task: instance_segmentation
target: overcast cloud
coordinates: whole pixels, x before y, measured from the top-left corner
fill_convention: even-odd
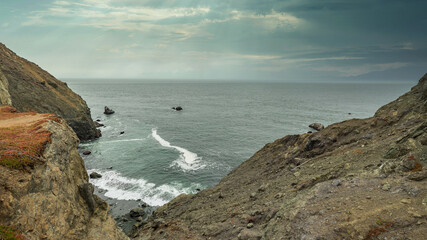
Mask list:
[[[0,41],[23,57],[35,62],[59,78],[130,78],[153,79],[216,79],[273,81],[358,80],[415,80],[427,71],[427,17],[425,13],[427,2],[422,0],[360,0],[356,1],[336,0],[184,0],[66,0],[62,1],[2,0],[0,4]]]

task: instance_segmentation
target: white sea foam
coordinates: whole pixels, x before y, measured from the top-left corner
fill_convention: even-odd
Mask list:
[[[124,142],[128,142],[139,141],[143,141],[147,139],[144,138],[140,138],[142,139],[129,139],[115,140],[103,142],[104,143],[111,143]]]
[[[125,177],[113,170],[109,170],[107,171],[99,169],[92,169],[87,171],[90,173],[95,171],[101,174],[103,178],[95,179],[90,179],[90,182],[99,188],[105,190],[105,196],[120,200],[135,200],[140,199],[148,204],[152,206],[162,206],[177,196],[183,193],[192,193],[197,188],[201,188],[200,184],[195,184],[191,187],[186,188],[177,183],[166,184],[158,186],[143,179],[137,179]]]
[[[201,157],[198,157],[198,155],[184,148],[176,146],[171,145],[170,143],[157,134],[157,129],[153,128],[152,130],[152,134],[153,138],[159,142],[163,147],[172,148],[177,149],[180,153],[180,154],[179,158],[175,160],[172,164],[172,165],[176,165],[180,167],[182,170],[186,171],[193,170],[197,170],[205,167],[205,165],[201,164],[200,159],[201,161]]]

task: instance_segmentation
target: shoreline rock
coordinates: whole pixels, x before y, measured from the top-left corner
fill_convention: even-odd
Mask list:
[[[323,124],[319,123],[313,123],[309,125],[309,127],[315,130],[320,131],[324,129],[325,128]]]
[[[89,174],[90,178],[95,179],[101,178],[102,176],[102,175],[96,172],[92,172],[91,174],[90,172],[90,176]]]

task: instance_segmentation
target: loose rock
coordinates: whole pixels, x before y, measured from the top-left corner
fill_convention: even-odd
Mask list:
[[[145,216],[145,212],[143,208],[135,208],[130,211],[130,215],[132,218],[136,218]]]
[[[324,125],[323,125],[320,123],[313,123],[309,125],[309,127],[315,130],[319,131],[323,129],[324,129]]]
[[[91,177],[89,178],[96,179],[103,177],[102,176],[102,175],[96,172],[92,172],[89,176]]]

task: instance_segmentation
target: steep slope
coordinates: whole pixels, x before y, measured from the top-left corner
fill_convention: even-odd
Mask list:
[[[127,239],[123,232],[117,227],[114,220],[108,213],[109,205],[93,194],[93,186],[88,183],[88,178],[83,161],[77,151],[78,139],[73,131],[62,119],[50,114],[24,113],[18,113],[12,107],[0,107],[0,239],[6,229],[14,229],[28,239]]]
[[[92,139],[100,136],[100,132],[96,128],[90,116],[90,111],[85,102],[82,98],[67,87],[66,83],[58,80],[35,64],[24,59],[18,56],[4,45],[0,43],[0,105],[12,106],[19,111],[24,112],[32,111],[40,113],[51,113],[63,117],[76,133],[78,137],[82,140]]]
[[[229,174],[216,186],[192,195],[182,195],[157,210],[149,220],[135,227],[131,237],[135,239],[391,239],[424,239],[427,228],[427,171],[423,168],[427,163],[427,73],[411,91],[379,109],[374,117],[366,119],[353,119],[339,123],[333,124],[318,132],[287,136],[267,145]]]

